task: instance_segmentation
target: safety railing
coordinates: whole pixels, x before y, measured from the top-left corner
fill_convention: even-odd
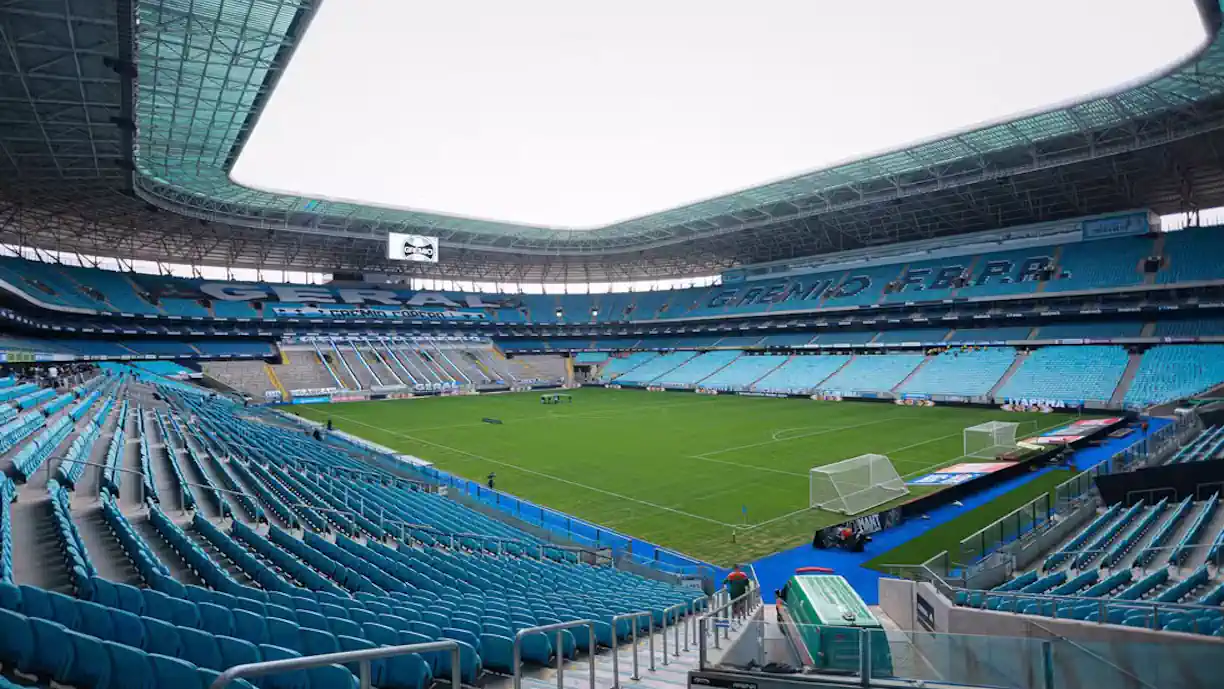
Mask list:
[[[675,641],[673,654],[678,657],[680,653],[680,628],[682,625],[680,614],[684,611],[688,604],[683,603],[679,603],[668,607],[663,610],[662,647],[662,665],[668,665],[670,661],[668,652],[667,631],[668,622],[671,621],[671,625],[674,632]]]
[[[577,627],[587,627],[589,636],[588,647],[590,682],[590,689],[595,689],[596,681],[596,643],[594,621],[583,619],[520,629],[515,635],[513,646],[513,689],[521,689],[522,677],[522,667],[521,654],[523,637],[533,634],[546,634],[550,632],[556,632],[555,642],[557,689],[564,689],[564,648],[562,631]]]
[[[377,660],[413,653],[423,653],[443,651],[450,651],[451,689],[461,689],[460,669],[460,647],[458,642],[451,640],[424,643],[384,647],[253,663],[240,665],[227,669],[211,683],[210,689],[223,689],[237,679],[272,674],[297,671],[333,665],[358,664],[360,689],[371,689],[371,662]]]
[[[612,617],[612,643],[611,647],[613,680],[613,689],[620,689],[618,639],[617,626],[620,621],[630,621],[632,645],[632,671],[631,680],[640,681],[638,638],[639,625],[637,621],[645,616],[648,626],[649,652],[649,670],[655,671],[655,655],[653,614],[648,611],[620,614]]]
[[[698,619],[698,667],[704,669],[708,660],[707,638],[712,631],[713,648],[721,649],[721,639],[729,638],[731,621],[746,619],[751,611],[761,602],[761,590],[759,586],[752,586],[748,591],[734,599],[729,599],[729,595],[724,588],[715,593],[723,593],[721,598],[724,602],[716,606]]]

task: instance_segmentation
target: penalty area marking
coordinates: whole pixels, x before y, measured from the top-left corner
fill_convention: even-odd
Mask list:
[[[725,527],[734,526],[725,522],[661,505],[577,482],[530,469],[508,462],[491,458],[471,452],[418,437],[386,429],[338,414],[332,414],[332,416],[360,425],[426,445],[432,446],[483,461],[511,468],[522,472],[624,500],[644,505],[656,509]]]

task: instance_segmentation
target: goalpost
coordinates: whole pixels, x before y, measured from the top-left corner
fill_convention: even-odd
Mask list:
[[[1016,438],[1020,423],[992,421],[965,428],[963,433],[964,443],[964,456],[972,458],[995,459],[998,455],[1012,450],[1017,447]]]
[[[831,464],[812,468],[810,472],[810,507],[823,509],[850,515],[858,514],[909,494],[909,490],[891,462],[884,454],[865,454]]]

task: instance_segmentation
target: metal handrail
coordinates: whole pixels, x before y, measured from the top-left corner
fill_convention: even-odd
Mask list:
[[[679,603],[668,607],[663,610],[662,637],[662,649],[663,665],[668,665],[669,661],[667,637],[667,629],[669,617],[673,617],[672,626],[674,630],[675,642],[674,656],[680,656],[680,617],[678,613],[683,612],[687,604],[683,603]]]
[[[754,600],[760,601],[761,591],[759,586],[753,585],[743,594],[735,599],[731,599],[714,608],[698,619],[699,631],[699,658],[698,669],[704,669],[707,659],[707,649],[706,638],[709,632],[709,619],[724,619],[728,622],[724,638],[729,638],[730,631],[729,626],[731,619],[746,616],[749,605],[745,605],[741,608],[744,612],[737,614],[736,604],[742,601],[746,603]],[[713,631],[714,648],[721,649],[718,629],[716,626]],[[727,589],[720,589],[715,595],[729,596]]]
[[[438,651],[449,651],[451,656],[451,689],[461,689],[460,669],[460,644],[453,640],[431,642],[334,653],[245,664],[232,667],[224,671],[210,684],[210,689],[222,689],[239,678],[308,669],[336,664],[359,663],[360,689],[371,689],[371,661],[412,653],[422,653]]]
[[[513,689],[521,689],[522,674],[521,661],[521,648],[522,640],[526,635],[538,633],[556,632],[556,644],[555,651],[558,689],[564,689],[563,681],[564,671],[564,647],[561,632],[570,628],[585,626],[588,630],[589,638],[589,659],[590,689],[595,689],[596,679],[596,646],[594,621],[587,619],[583,619],[520,629],[515,635],[513,646]]]
[[[619,668],[617,623],[622,620],[631,620],[631,626],[633,649],[632,653],[633,665],[633,672],[630,678],[636,681],[640,681],[638,654],[638,628],[637,619],[644,617],[648,620],[649,658],[649,667],[650,671],[655,671],[655,652],[653,634],[653,614],[648,611],[619,614],[612,618],[612,642],[611,649],[612,657],[613,689],[620,689]]]

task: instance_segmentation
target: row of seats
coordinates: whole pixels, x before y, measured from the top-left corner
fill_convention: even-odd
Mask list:
[[[663,354],[640,365],[615,380],[619,383],[626,384],[647,384],[664,374],[687,362],[699,354],[694,351],[676,351]]]
[[[104,457],[100,490],[108,492],[114,496],[119,496],[124,472],[120,471],[126,449],[126,430],[130,417],[128,400],[124,399],[121,403],[118,413],[116,425]]]
[[[757,381],[751,388],[756,391],[792,394],[809,392],[818,386],[849,362],[853,358],[846,355],[823,355],[819,356],[794,356],[784,363]]]
[[[44,415],[51,416],[66,408],[77,396],[72,392],[66,392],[57,396],[53,399],[42,406],[41,410]]]
[[[20,397],[12,402],[21,410],[28,410],[40,406],[42,403],[55,397],[57,392],[52,388],[41,388]]]
[[[1125,397],[1125,403],[1130,406],[1141,407],[1191,396],[1209,389],[1224,381],[1224,345],[1214,344],[1193,345],[1164,345],[1147,350],[1142,356],[1139,367]]]
[[[1216,459],[1224,449],[1224,426],[1214,426],[1206,429],[1190,442],[1178,450],[1169,460],[1168,464],[1175,464]]]
[[[28,480],[42,465],[60,443],[71,433],[73,426],[70,419],[66,416],[62,415],[52,422],[40,433],[31,440],[25,443],[13,456],[13,468],[22,478]]]
[[[896,387],[922,363],[925,357],[920,354],[892,354],[888,355],[861,355],[857,356],[834,374],[820,384],[822,389],[848,395],[858,391],[889,391]]]
[[[1110,400],[1126,369],[1129,356],[1123,347],[1086,345],[1044,347],[1031,352],[1022,364],[998,390],[997,395],[1007,399],[1053,399],[1067,401],[1087,401],[1106,402]]]
[[[107,397],[99,410],[89,420],[79,432],[69,447],[56,471],[56,476],[61,482],[74,487],[84,474],[85,468],[92,455],[94,444],[101,435],[102,428],[109,416],[114,402],[113,398]]]
[[[742,355],[739,350],[719,350],[706,353],[691,359],[684,364],[658,377],[650,382],[667,387],[690,387],[696,385],[726,366]]]
[[[745,390],[774,370],[788,361],[789,357],[785,355],[773,354],[762,354],[741,356],[733,360],[730,364],[701,381],[702,386],[722,390]]]
[[[948,350],[930,359],[900,388],[899,392],[911,394],[942,395],[973,397],[988,395],[1015,361],[1016,353],[1012,347],[992,347],[970,350]]]
[[[13,573],[13,549],[11,503],[16,497],[16,485],[6,476],[0,475],[0,582],[11,582]]]
[[[1106,240],[993,252],[977,255],[913,261],[899,256],[894,263],[861,268],[825,270],[791,277],[761,279],[737,284],[654,292],[575,295],[483,294],[477,296],[498,306],[487,309],[493,319],[506,322],[599,323],[704,316],[724,316],[786,310],[856,306],[1033,293],[1043,284],[1045,292],[1054,293],[1142,285],[1146,277],[1139,265],[1157,252],[1157,244],[1151,237],[1121,237]],[[113,312],[194,318],[276,318],[271,308],[256,309],[253,302],[212,300],[211,311],[197,300],[177,297],[153,299],[136,282],[147,278],[108,271],[5,258],[0,260],[0,278],[33,298],[53,305]],[[1218,228],[1197,228],[1164,235],[1164,260],[1154,277],[1159,285],[1220,279],[1218,265],[1211,261],[1221,247]],[[196,293],[202,281],[158,276],[159,289],[167,288],[185,294]],[[280,302],[271,298],[272,286],[258,285],[276,306],[301,306],[295,301]],[[459,304],[470,295],[457,292],[440,293]],[[1040,281],[1042,268],[1049,269],[1052,279]],[[956,288],[952,279],[964,277],[964,284]],[[306,287],[312,290],[331,290],[318,285]],[[413,291],[401,290],[401,297],[410,297]]]
[[[39,429],[46,425],[46,416],[39,411],[31,411],[20,415],[0,426],[0,452],[7,452]]]

